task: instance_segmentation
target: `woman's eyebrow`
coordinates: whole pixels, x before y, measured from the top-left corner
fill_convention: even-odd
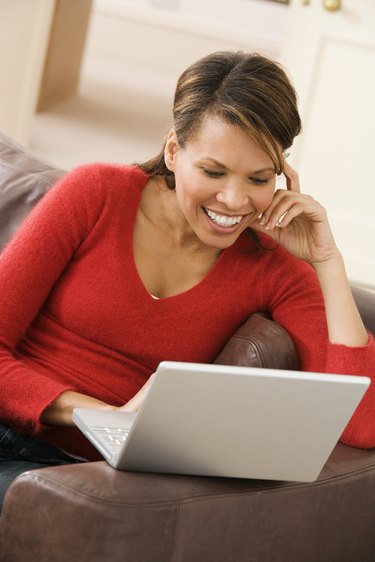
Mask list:
[[[251,175],[258,174],[271,171],[269,172],[275,173],[275,168],[273,167],[267,167],[251,172],[250,176]],[[226,166],[214,158],[210,157],[204,157],[203,160],[212,162],[215,165],[222,168],[226,169]]]
[[[211,157],[203,157],[202,160],[207,161],[209,161],[215,165],[222,168],[226,168],[226,166],[220,162],[215,159]]]
[[[270,171],[274,173],[275,173],[275,168],[273,167],[266,167],[268,168],[264,168],[253,172],[253,174],[257,174]]]

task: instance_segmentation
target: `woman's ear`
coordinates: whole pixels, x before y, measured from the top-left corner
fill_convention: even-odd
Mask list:
[[[174,172],[174,169],[176,156],[180,147],[178,141],[177,136],[174,130],[175,129],[171,129],[168,134],[165,146],[164,153],[164,157],[165,163],[168,169],[172,172]]]

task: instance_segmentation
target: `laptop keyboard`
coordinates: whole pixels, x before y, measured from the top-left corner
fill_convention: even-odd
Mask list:
[[[121,428],[105,427],[99,427],[91,426],[90,429],[95,432],[97,436],[101,439],[112,452],[116,453],[122,446],[126,440],[128,436],[130,429]]]

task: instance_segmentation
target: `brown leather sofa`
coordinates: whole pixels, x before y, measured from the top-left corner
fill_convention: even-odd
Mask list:
[[[375,560],[375,450],[358,450],[338,443],[316,482],[302,483],[213,478],[122,472],[113,470],[105,461],[33,470],[18,477],[7,492],[0,521],[0,558],[2,562],[108,562],[370,562]],[[6,242],[29,210],[57,178],[65,172],[33,156],[5,136],[0,135],[0,247]],[[267,367],[299,368],[293,345],[287,333],[277,324],[261,315],[253,315],[231,339],[216,362]],[[354,294],[368,328],[375,332],[375,295],[353,285]]]

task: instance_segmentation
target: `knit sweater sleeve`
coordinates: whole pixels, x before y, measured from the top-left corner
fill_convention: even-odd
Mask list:
[[[275,273],[271,276],[265,275],[263,284],[264,290],[263,297],[271,310],[273,318],[287,329],[295,344],[299,356],[301,369],[305,371],[366,376],[372,380],[370,386],[341,437],[341,441],[349,445],[365,448],[375,447],[375,337],[369,332],[367,344],[359,347],[353,347],[331,343],[329,339],[324,304],[318,280],[314,270],[307,264],[291,256],[286,252],[277,250],[274,254],[270,253]]]
[[[0,259],[0,404],[1,420],[6,421],[10,420],[15,428],[34,434],[40,427],[40,414],[59,394],[68,389],[67,385],[59,383],[57,379],[40,372],[29,363],[17,357],[17,345],[42,307],[49,293],[73,257],[83,240],[87,237],[95,222],[99,207],[97,171],[95,165],[78,168],[61,179],[43,198],[25,220],[14,237],[1,254]]]

